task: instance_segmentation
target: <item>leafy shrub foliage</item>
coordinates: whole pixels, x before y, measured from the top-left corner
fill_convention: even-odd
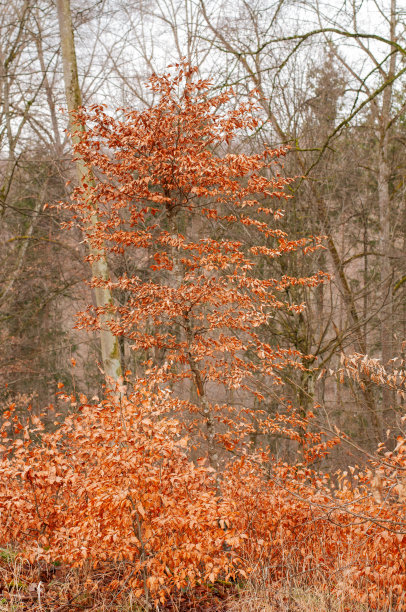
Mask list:
[[[265,572],[268,580],[276,583],[293,573],[319,573],[331,576],[334,591],[344,589],[356,600],[369,602],[374,607],[384,606],[389,597],[400,603],[405,584],[403,551],[406,537],[404,532],[406,447],[405,439],[399,439],[397,448],[368,471],[353,470],[351,482],[344,474],[338,476],[336,489],[329,484],[329,476],[311,469],[309,457],[325,453],[337,440],[321,443],[318,436],[307,434],[301,461],[293,465],[275,461],[265,452],[250,451],[247,445],[239,457],[233,457],[217,476],[204,460],[192,462],[184,425],[173,415],[176,402],[167,391],[152,392],[147,380],[139,380],[131,393],[120,398],[114,393],[99,402],[82,403],[76,412],[52,433],[46,433],[35,416],[31,426],[23,426],[12,418],[14,407],[8,407],[9,420],[3,424],[2,432],[5,442],[0,469],[0,506],[3,543],[14,544],[28,560],[64,560],[73,565],[80,565],[87,559],[96,565],[108,561],[126,561],[126,569],[121,581],[139,597],[158,604],[181,589],[232,577],[241,581],[252,573]],[[298,423],[302,432],[306,421],[292,414],[268,422],[269,430],[289,432],[294,439]],[[15,431],[22,435],[13,442],[10,437]]]

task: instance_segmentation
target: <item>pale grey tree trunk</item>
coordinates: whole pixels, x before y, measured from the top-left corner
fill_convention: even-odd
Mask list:
[[[389,144],[392,108],[393,85],[389,84],[383,92],[381,112],[379,119],[379,126],[378,193],[379,219],[380,228],[379,239],[379,251],[381,256],[380,275],[380,300],[381,304],[380,323],[380,333],[382,362],[384,367],[393,356],[393,313],[392,290],[392,272],[391,255],[393,250],[391,243],[391,222],[390,213],[391,203],[389,186],[391,173],[389,158]],[[390,41],[396,41],[396,0],[391,0],[390,29]],[[390,82],[396,72],[397,51],[391,54],[387,73],[382,76],[386,81]],[[383,388],[383,411],[390,409],[390,405],[394,398],[393,393],[388,389]]]
[[[82,98],[79,83],[70,4],[70,0],[56,0],[58,15],[61,44],[66,100],[69,112],[73,111],[82,105]],[[113,335],[108,325],[108,320],[112,320],[112,315],[107,314],[101,316],[101,323],[100,336],[102,359],[105,375],[116,381],[122,374],[118,338]],[[92,264],[92,276],[105,280],[109,280],[109,272],[106,255],[104,249],[95,249],[90,246],[91,254],[98,256]],[[79,183],[83,181],[91,187],[94,183],[94,177],[91,171],[86,167],[83,159],[77,155],[76,166]],[[94,288],[97,307],[108,308],[113,302],[110,290],[106,288]],[[71,134],[73,145],[80,141],[81,132],[85,130],[84,126],[74,123],[71,116],[70,125]],[[95,201],[91,222],[94,227],[98,223],[97,204]]]

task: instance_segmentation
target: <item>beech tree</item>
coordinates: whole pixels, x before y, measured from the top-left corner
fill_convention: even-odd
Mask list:
[[[210,98],[208,81],[196,80],[196,70],[180,63],[173,75],[153,76],[148,84],[159,99],[153,108],[141,111],[125,110],[121,118],[115,120],[101,105],[75,112],[75,121],[83,125],[80,141],[74,148],[88,167],[94,166],[101,178],[93,185],[85,185],[76,190],[72,207],[81,224],[93,251],[89,259],[95,262],[100,243],[114,254],[133,252],[136,259],[146,261],[149,271],[147,279],[127,271],[113,281],[94,275],[91,286],[110,290],[117,296],[117,304],[88,309],[79,319],[78,326],[97,329],[104,317],[113,335],[125,337],[132,349],[143,355],[151,376],[157,375],[160,383],[175,385],[191,381],[193,401],[182,393],[188,409],[201,414],[206,426],[209,459],[214,466],[218,460],[216,449],[216,420],[220,419],[221,405],[233,391],[240,395],[240,404],[249,394],[261,401],[281,380],[279,371],[284,368],[305,369],[300,353],[286,346],[273,348],[261,339],[260,330],[279,308],[299,314],[305,306],[291,303],[282,297],[287,287],[298,285],[315,287],[325,280],[325,275],[318,271],[308,278],[272,277],[272,261],[297,250],[307,253],[321,246],[317,236],[291,240],[276,224],[282,213],[278,203],[289,198],[283,189],[291,180],[280,176],[277,160],[286,152],[267,147],[255,155],[226,153],[227,144],[238,135],[256,128],[254,100],[231,111],[231,91]],[[262,280],[256,275],[260,254],[267,259],[269,276]],[[100,213],[96,224],[93,219],[93,202],[97,202]],[[257,235],[256,245],[246,239],[245,230]],[[240,237],[229,239],[229,228]]]

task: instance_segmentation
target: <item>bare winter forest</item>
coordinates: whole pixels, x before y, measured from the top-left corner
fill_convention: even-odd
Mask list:
[[[406,3],[399,0],[0,0],[0,610],[243,611],[406,611]]]

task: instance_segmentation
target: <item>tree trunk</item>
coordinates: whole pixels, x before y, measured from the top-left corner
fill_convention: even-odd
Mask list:
[[[56,0],[57,6],[61,44],[64,78],[67,106],[70,113],[82,105],[82,99],[79,84],[70,5],[70,0]],[[118,339],[112,333],[107,324],[112,315],[103,314],[101,320],[100,338],[102,359],[105,375],[116,381],[122,374]],[[92,264],[92,276],[108,281],[109,273],[105,250],[90,248],[91,254],[98,256]],[[79,183],[87,183],[91,188],[94,184],[94,177],[92,171],[85,167],[84,159],[77,155],[76,166]],[[108,308],[113,302],[110,290],[106,288],[94,288],[97,307]],[[71,136],[73,144],[78,143],[85,127],[74,123],[71,114],[70,125]],[[98,224],[97,203],[94,202],[94,213],[91,220],[92,225]]]
[[[393,83],[388,85],[383,92],[381,114],[379,118],[379,127],[378,138],[379,148],[378,171],[378,198],[380,231],[379,236],[379,251],[381,256],[380,275],[380,301],[381,305],[380,320],[380,335],[382,363],[384,368],[393,356],[393,311],[392,288],[392,264],[390,256],[392,251],[391,238],[391,228],[390,207],[391,203],[390,190],[390,181],[391,171],[389,159],[389,142],[391,127],[391,118],[393,91]],[[393,392],[389,389],[383,388],[382,395],[382,414],[389,410],[395,399]],[[396,41],[396,0],[391,0],[390,31],[390,41]],[[382,76],[389,83],[396,72],[397,55],[396,51],[391,54],[387,73]]]

